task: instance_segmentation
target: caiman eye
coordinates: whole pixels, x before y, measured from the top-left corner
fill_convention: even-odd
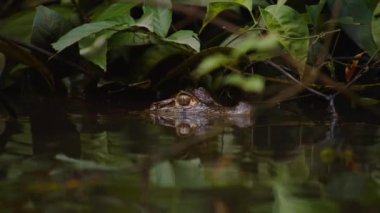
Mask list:
[[[177,102],[182,106],[187,106],[191,103],[191,99],[192,99],[189,95],[185,94],[180,94],[177,98]]]

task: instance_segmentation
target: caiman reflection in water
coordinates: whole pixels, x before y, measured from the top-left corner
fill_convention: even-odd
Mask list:
[[[194,89],[190,91],[179,91],[175,97],[156,102],[152,104],[149,110],[149,113],[154,122],[160,125],[172,127],[176,128],[177,134],[181,136],[186,136],[196,134],[201,134],[206,130],[203,128],[209,126],[216,122],[220,122],[229,125],[234,125],[240,127],[244,127],[251,126],[252,124],[251,114],[253,113],[253,106],[245,102],[239,102],[235,107],[228,107],[218,104],[204,88],[200,87],[201,88]]]

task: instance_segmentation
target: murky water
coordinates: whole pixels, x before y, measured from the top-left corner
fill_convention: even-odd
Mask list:
[[[328,118],[315,119],[314,111],[309,117],[291,107],[272,108],[251,118],[231,122],[224,119],[203,120],[197,119],[159,125],[146,115],[113,109],[105,112],[89,112],[52,109],[48,107],[33,111],[16,119],[0,119],[1,134],[0,159],[1,172],[0,191],[0,207],[2,212],[222,212],[378,212],[380,206],[380,124],[374,120],[335,121]]]

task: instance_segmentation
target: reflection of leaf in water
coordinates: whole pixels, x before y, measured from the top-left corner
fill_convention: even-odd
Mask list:
[[[112,166],[104,165],[95,163],[95,162],[87,160],[82,160],[71,158],[63,154],[58,154],[54,157],[58,160],[64,162],[69,163],[74,167],[77,169],[84,170],[92,170],[111,171],[115,171],[119,170],[119,168]]]

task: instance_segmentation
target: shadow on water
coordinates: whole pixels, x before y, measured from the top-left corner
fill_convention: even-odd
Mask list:
[[[279,108],[270,109],[251,117],[235,118],[221,117],[158,121],[145,112],[133,113],[119,109],[111,109],[103,113],[68,107],[62,103],[55,101],[36,106],[27,114],[15,120],[4,115],[0,117],[0,154],[1,193],[0,206],[3,211],[28,212],[44,212],[60,209],[64,212],[200,212],[374,212],[380,208],[380,134],[379,123],[375,120],[336,122],[328,118],[312,119],[295,103],[284,104]]]

